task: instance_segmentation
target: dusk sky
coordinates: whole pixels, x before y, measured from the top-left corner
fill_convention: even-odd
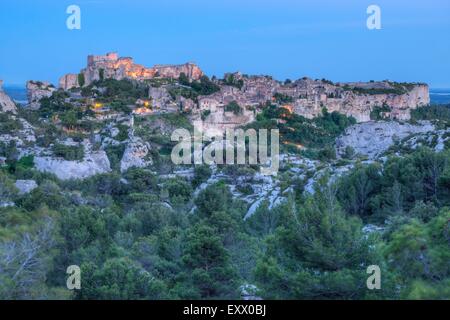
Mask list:
[[[363,81],[388,79],[398,81],[425,82],[436,88],[450,86],[450,0],[411,1],[377,0],[312,1],[292,0],[153,0],[149,1],[87,0],[29,0],[2,0],[0,6],[0,78],[8,84],[23,84],[30,79],[56,82],[64,73],[76,73],[86,65],[86,55],[117,51],[120,56],[132,56],[136,63],[147,65],[195,62],[209,75],[222,76],[224,72],[239,71],[249,74],[269,74],[280,80],[304,77],[325,78],[334,81]],[[382,30],[370,30],[366,27],[367,7],[372,4],[380,5],[382,12]],[[81,30],[69,30],[66,26],[66,8],[73,3],[81,8]]]

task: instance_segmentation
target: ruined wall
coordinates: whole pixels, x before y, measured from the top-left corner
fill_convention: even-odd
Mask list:
[[[59,87],[64,89],[65,90],[70,90],[68,89],[79,87],[78,78],[78,74],[66,74],[59,79]]]
[[[89,55],[87,59],[87,66],[79,72],[84,75],[85,81],[85,86],[101,78],[101,73],[103,73],[103,78],[108,79],[108,78],[117,80],[126,79],[133,79],[140,80],[151,79],[155,77],[178,78],[181,73],[185,73],[190,80],[198,80],[203,74],[200,68],[194,64],[188,63],[181,65],[159,65],[149,68],[135,63],[131,57],[120,57],[115,53],[108,53],[100,56],[93,55]],[[62,77],[59,82],[61,88],[67,90],[74,87],[78,87],[79,83],[75,79],[73,74],[69,74]]]

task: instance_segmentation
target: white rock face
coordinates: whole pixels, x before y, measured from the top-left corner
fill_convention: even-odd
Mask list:
[[[111,171],[109,160],[105,152],[102,150],[87,154],[82,161],[71,161],[50,157],[35,157],[34,161],[36,169],[43,172],[47,172],[55,174],[60,180],[80,179],[84,179],[99,174],[106,173]]]
[[[149,144],[144,142],[139,137],[133,137],[131,141],[128,144],[125,150],[123,157],[121,161],[121,172],[126,172],[129,168],[134,167],[142,168],[152,164],[153,163],[151,159],[146,159],[149,153],[150,149]]]
[[[45,82],[35,81],[28,81],[26,85],[27,89],[27,94],[30,108],[35,109],[39,109],[40,107],[40,100],[45,97],[50,97],[56,89],[54,86],[49,83]]]
[[[30,193],[33,190],[38,187],[36,181],[32,180],[17,180],[15,183],[15,187],[19,190],[19,194],[21,195]]]
[[[17,111],[16,106],[12,99],[4,92],[2,88],[3,82],[4,81],[0,80],[0,111],[4,112],[8,112],[16,113]]]
[[[64,89],[65,90],[70,90],[68,89],[79,87],[78,78],[78,74],[67,74],[65,75],[59,79],[59,87]]]
[[[395,140],[397,139],[401,140],[413,134],[417,134],[429,132],[435,130],[435,126],[425,120],[418,125],[414,125],[406,123],[379,121],[381,122],[369,122],[355,125],[348,128],[343,135],[337,138],[336,143],[337,153],[342,155],[345,151],[346,147],[349,146],[353,148],[357,154],[367,155],[370,159],[374,159],[389,149],[389,147],[393,145]]]

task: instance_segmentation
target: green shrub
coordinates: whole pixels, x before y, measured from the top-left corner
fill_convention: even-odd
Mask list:
[[[23,128],[22,124],[18,119],[14,119],[7,114],[5,113],[0,113],[0,134],[7,134],[17,130],[21,130]]]
[[[416,121],[421,120],[435,120],[450,121],[450,106],[448,105],[430,105],[432,106],[428,106],[420,107],[411,111],[411,119]]]
[[[120,163],[124,153],[125,149],[125,145],[124,144],[121,144],[117,145],[110,145],[105,148],[105,151],[107,155],[110,162],[110,165],[113,170],[120,170]]]
[[[80,87],[83,87],[85,84],[85,77],[83,73],[79,73],[81,74],[78,74],[78,83]]]
[[[274,94],[274,97],[277,103],[280,104],[285,104],[294,102],[292,97],[285,94],[282,94],[277,92],[277,93]]]
[[[392,111],[392,108],[385,104],[382,106],[375,106],[372,110],[370,114],[370,119],[373,120],[382,120],[386,118],[383,114],[384,113],[388,113]]]
[[[211,113],[211,111],[209,110],[204,110],[203,112],[202,110],[201,117],[202,121],[204,121]]]
[[[194,177],[192,181],[192,184],[194,188],[198,187],[198,186],[207,181],[210,177],[212,173],[212,172],[211,168],[207,165],[198,165],[194,167]]]
[[[52,150],[55,156],[64,158],[65,160],[72,161],[79,161],[83,159],[84,157],[84,149],[83,145],[71,146],[56,143],[53,147]]]
[[[237,115],[241,114],[243,110],[240,106],[236,101],[233,101],[231,102],[225,106],[224,110],[227,112],[232,112],[236,115]]]

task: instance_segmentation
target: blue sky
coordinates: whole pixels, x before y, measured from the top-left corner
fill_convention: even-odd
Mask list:
[[[1,0],[0,7],[0,78],[9,84],[23,84],[27,79],[44,80],[55,82],[63,73],[78,72],[86,63],[86,55],[116,51],[121,55],[134,57],[136,62],[149,66],[154,64],[195,62],[209,75],[222,76],[224,72],[237,70],[250,74],[269,74],[280,80],[309,76],[313,78],[325,78],[335,81],[384,80],[428,82],[432,87],[450,87],[450,0],[411,1],[395,0],[222,0],[69,0]],[[366,8],[373,3],[382,8],[382,30],[368,30],[366,26]],[[81,30],[67,30],[66,25],[66,9],[71,3],[81,7]]]

